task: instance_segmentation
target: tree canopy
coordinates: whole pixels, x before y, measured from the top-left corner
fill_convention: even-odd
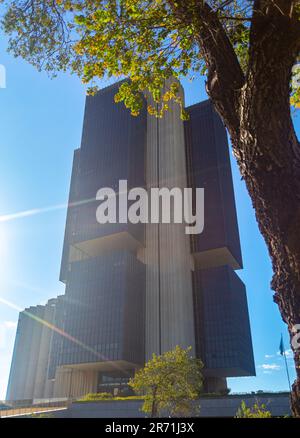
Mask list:
[[[88,84],[88,93],[96,92],[99,79],[112,77],[117,78],[127,77],[131,80],[122,84],[115,98],[117,102],[123,101],[133,115],[137,115],[143,104],[141,93],[149,92],[153,97],[155,105],[148,105],[149,112],[161,117],[168,108],[168,101],[173,98],[182,106],[182,118],[186,117],[175,81],[163,95],[161,91],[165,80],[170,77],[188,76],[192,79],[195,73],[207,73],[205,49],[196,36],[207,31],[210,23],[205,21],[205,16],[209,14],[214,16],[222,27],[237,56],[242,71],[246,73],[249,60],[249,50],[250,32],[254,1],[248,0],[212,0],[208,1],[194,0],[183,1],[149,0],[20,0],[5,1],[5,12],[2,22],[4,31],[9,35],[9,49],[14,55],[23,57],[39,69],[44,69],[50,72],[69,69],[80,76],[83,82]],[[300,85],[297,80],[291,80],[291,102],[296,106],[300,106]],[[295,2],[292,13],[297,20],[300,16],[299,2]],[[300,72],[296,64],[294,71],[294,77]],[[183,15],[182,4],[184,4],[184,18]]]
[[[261,404],[257,401],[252,405],[254,406],[248,407],[245,402],[246,401],[242,401],[241,405],[238,410],[235,417],[238,418],[271,418],[272,416],[270,411],[268,411],[265,404]]]
[[[166,352],[161,355],[153,354],[152,359],[147,362],[144,368],[140,369],[129,383],[129,385],[136,393],[145,395],[143,407],[144,412],[153,416],[157,416],[163,411],[173,416],[189,416],[194,412],[193,402],[199,395],[202,385],[202,375],[201,371],[203,366],[202,361],[191,356],[191,348],[183,349],[177,345],[174,350]]]

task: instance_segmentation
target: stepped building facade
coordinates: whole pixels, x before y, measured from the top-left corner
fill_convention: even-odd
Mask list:
[[[125,389],[129,378],[155,353],[160,354],[179,345],[183,347],[191,346],[193,353],[204,362],[205,392],[226,391],[226,377],[255,375],[247,301],[245,287],[235,271],[243,268],[226,131],[210,102],[206,101],[186,108],[190,119],[184,123],[180,118],[179,109],[176,105],[161,119],[148,115],[145,106],[138,117],[132,117],[123,105],[113,103],[118,84],[100,90],[95,96],[87,96],[81,146],[74,155],[60,277],[66,286],[65,294],[49,301],[45,306],[31,307],[20,313],[7,392],[7,400],[27,400],[47,398],[75,398],[91,392],[110,391],[116,393]],[[97,190],[107,186],[117,192],[120,180],[126,180],[128,188],[141,187],[149,191],[153,188],[204,188],[204,228],[202,234],[186,235],[184,223],[130,223],[120,220],[115,223],[99,224],[95,214],[100,201],[96,199]],[[125,193],[117,193],[118,200]]]

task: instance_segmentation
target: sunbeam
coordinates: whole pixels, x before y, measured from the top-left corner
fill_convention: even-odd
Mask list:
[[[17,305],[7,300],[0,297],[0,303],[4,304],[17,311],[22,312],[32,319],[43,325],[62,336],[68,340],[78,345],[83,349],[91,353],[95,356],[96,361],[108,361],[109,359],[81,341],[67,333],[63,330],[52,324],[47,321],[40,318],[28,311],[21,308]],[[119,371],[119,370],[123,371],[123,369],[116,364],[114,362],[112,365],[115,369]]]
[[[9,222],[15,220],[33,216],[49,212],[65,209],[69,207],[74,207],[96,201],[96,198],[91,198],[89,199],[83,200],[71,203],[59,204],[51,206],[39,208],[31,209],[9,214],[3,215],[0,216],[0,222]]]

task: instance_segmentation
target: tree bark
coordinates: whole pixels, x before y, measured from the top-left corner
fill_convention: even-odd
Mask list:
[[[239,138],[235,139],[233,134],[233,143],[238,151],[238,164],[243,175],[254,207],[259,228],[266,242],[272,262],[273,276],[271,287],[275,291],[274,300],[278,305],[283,319],[286,323],[292,339],[293,327],[300,322],[300,147],[294,129],[290,113],[289,90],[292,68],[300,49],[300,23],[288,16],[289,2],[278,2],[279,10],[270,6],[266,9],[265,2],[257,1],[251,28],[250,45],[250,59],[246,79],[239,98],[240,126]],[[294,351],[294,356],[297,378],[293,386],[291,401],[294,416],[300,416],[300,349]]]
[[[255,0],[251,24],[248,70],[243,73],[236,56],[234,50],[216,13],[205,3],[198,1],[193,2],[199,18],[195,37],[203,53],[208,71],[207,82],[207,92],[229,132],[235,157],[251,198],[260,231],[266,242],[272,262],[273,276],[271,287],[275,291],[274,300],[278,305],[283,319],[287,324],[291,339],[294,334],[293,327],[300,322],[300,146],[294,130],[290,112],[289,91],[292,68],[300,51],[300,22],[293,15],[293,0]],[[293,415],[300,417],[300,349],[295,350],[292,346],[293,350],[297,377],[292,387],[291,404]],[[180,22],[191,23],[190,0],[184,0],[177,2],[169,1]]]
[[[151,418],[156,418],[158,415],[157,402],[156,398],[157,392],[157,386],[154,386],[152,390],[152,401],[151,414]]]

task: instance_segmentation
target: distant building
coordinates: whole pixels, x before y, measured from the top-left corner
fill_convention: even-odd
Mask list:
[[[35,307],[30,307],[21,312],[20,311],[18,323],[7,391],[6,400],[26,400],[39,399],[47,397],[52,397],[53,393],[54,380],[48,378],[51,346],[54,332],[52,328],[56,327],[57,313],[60,308],[61,296],[55,299],[50,299],[46,305],[39,305]]]
[[[208,100],[187,108],[190,118],[186,123],[179,118],[179,109],[175,104],[162,120],[148,115],[145,107],[138,117],[132,117],[125,107],[114,103],[117,84],[102,90],[92,97],[87,96],[81,148],[75,150],[68,208],[60,278],[66,285],[65,295],[49,301],[46,306],[31,307],[20,314],[6,400],[58,397],[78,397],[88,392],[115,391],[125,388],[128,380],[154,353],[160,354],[178,345],[192,347],[194,354],[204,361],[205,390],[214,392],[226,389],[226,377],[254,375],[255,371],[245,286],[234,271],[242,268],[242,261],[226,131]],[[205,187],[205,226],[202,234],[190,236],[185,233],[185,224],[148,223],[144,224],[117,223],[100,225],[96,219],[96,210],[99,203],[95,198],[98,189],[106,186],[118,190],[119,180],[127,180],[129,189],[133,187],[144,187],[148,190],[154,187]]]

